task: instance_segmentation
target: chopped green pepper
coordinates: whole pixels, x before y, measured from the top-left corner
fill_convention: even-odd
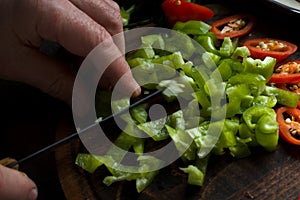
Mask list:
[[[257,122],[257,127],[255,130],[255,134],[257,142],[262,146],[268,151],[273,151],[276,149],[278,142],[279,134],[278,125],[276,120],[276,116],[275,114],[271,116],[269,115],[265,115],[261,116],[259,120]]]
[[[179,21],[174,25],[172,29],[178,31],[179,31],[186,34],[197,35],[206,33],[210,30],[211,26],[208,24],[202,21],[194,20],[190,20],[186,22],[179,22]]]
[[[276,114],[274,110],[272,108],[260,105],[256,105],[247,109],[243,114],[243,118],[249,129],[254,131],[255,132],[255,136],[257,143],[263,147],[268,151],[272,151],[276,149],[278,142],[279,133],[278,129],[278,125],[276,119]]]
[[[230,78],[229,77],[228,83],[232,85],[241,84],[247,84],[251,92],[254,96],[260,95],[264,90],[266,86],[267,81],[266,80],[262,75],[258,74],[244,72],[235,75]]]
[[[274,96],[276,97],[279,104],[286,106],[293,107],[297,107],[297,104],[300,96],[298,94],[288,91],[275,87],[270,86],[266,86],[264,92],[263,90],[263,94],[267,95],[268,96]]]
[[[258,59],[254,59],[250,57],[248,57],[243,59],[243,64],[245,68],[245,72],[247,72],[259,74],[263,75],[265,78],[268,82],[273,73],[275,64],[276,64],[276,59],[271,57],[267,57],[263,60]]]
[[[214,40],[213,39],[210,35],[206,34],[204,35],[200,35],[194,38],[195,40],[196,41],[207,51],[212,53],[216,55],[219,55],[219,51],[215,46]]]

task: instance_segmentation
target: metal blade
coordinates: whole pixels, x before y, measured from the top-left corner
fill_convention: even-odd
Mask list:
[[[7,164],[4,165],[7,167],[12,168],[16,166],[41,154],[62,144],[69,141],[70,140],[79,136],[79,134],[84,134],[84,132],[96,126],[101,125],[107,122],[112,120],[116,117],[118,117],[123,114],[127,112],[131,109],[137,106],[147,102],[156,97],[162,94],[163,90],[163,89],[154,92],[148,95],[147,96],[136,101],[126,108],[105,118],[99,122],[92,124],[89,126],[64,138],[53,143],[29,155],[16,161],[11,162]]]

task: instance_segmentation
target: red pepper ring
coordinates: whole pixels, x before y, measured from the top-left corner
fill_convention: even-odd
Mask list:
[[[223,39],[226,37],[234,38],[243,36],[249,33],[252,29],[254,25],[255,19],[253,16],[246,14],[237,14],[218,20],[212,24],[211,32],[215,34],[218,39]],[[238,20],[242,20],[243,21],[238,21]]]
[[[296,84],[300,83],[300,60],[289,60],[291,61],[286,61],[282,63],[280,63],[275,67],[274,72],[269,81],[271,83],[285,83]]]
[[[291,144],[300,145],[300,110],[296,108],[286,107],[281,107],[276,110],[276,119],[279,125],[279,131],[280,137]]]
[[[171,26],[173,26],[177,21],[184,22],[191,20],[197,20],[202,21],[206,20],[210,18],[214,15],[213,11],[207,7],[195,3],[189,2],[187,2],[183,0],[165,0],[162,4],[162,8],[168,21]]]
[[[251,57],[254,58],[263,59],[268,56],[275,58],[276,58],[277,62],[280,62],[292,54],[297,50],[297,46],[296,45],[286,41],[270,38],[257,38],[253,39],[250,39],[244,42],[243,46],[249,47],[248,48],[251,54]]]

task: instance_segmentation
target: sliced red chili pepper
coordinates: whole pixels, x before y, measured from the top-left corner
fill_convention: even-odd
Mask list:
[[[172,27],[177,21],[185,22],[191,20],[197,20],[202,21],[206,20],[210,18],[214,15],[213,11],[207,7],[195,3],[189,2],[187,2],[183,0],[165,0],[162,4],[162,8],[169,23]]]
[[[286,41],[270,38],[256,38],[254,39],[250,39],[246,41],[243,45],[248,47],[248,48],[251,53],[251,57],[255,58],[264,59],[266,56],[270,56],[277,59],[277,62],[280,62],[292,54],[297,50],[297,46],[296,45]]]
[[[269,81],[269,82],[274,83],[283,83],[296,84],[300,83],[300,60],[293,60],[289,61],[286,61],[282,63],[280,63],[276,68],[275,66],[274,72]]]
[[[300,145],[300,110],[296,108],[286,107],[281,107],[276,110],[276,119],[279,125],[279,131],[280,137],[291,144]]]
[[[236,15],[230,16],[220,20],[218,20],[212,24],[211,32],[215,34],[218,39],[223,39],[226,37],[234,38],[237,37],[241,37],[249,33],[252,29],[254,25],[254,17],[250,15],[246,14],[238,14]]]
[[[274,87],[275,86],[284,90],[287,90],[295,93],[299,95],[300,95],[300,60],[292,60],[290,61],[286,61],[282,63],[281,63],[275,67],[274,72],[269,81],[270,83],[274,83]],[[299,99],[297,106],[297,108],[300,108],[300,101]]]

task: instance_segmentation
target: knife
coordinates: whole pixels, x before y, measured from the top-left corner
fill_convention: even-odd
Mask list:
[[[84,134],[84,132],[96,126],[101,125],[107,122],[112,120],[117,117],[118,117],[133,108],[144,103],[150,102],[154,100],[155,102],[156,98],[162,97],[161,93],[165,90],[164,89],[160,89],[146,96],[135,101],[127,107],[120,111],[106,117],[100,121],[90,125],[85,128],[70,135],[51,144],[33,153],[18,160],[10,159],[10,162],[7,162],[7,158],[0,160],[0,164],[3,163],[3,165],[10,168],[14,168],[18,165],[35,157],[47,151],[67,142],[74,138],[77,138],[80,134]]]

